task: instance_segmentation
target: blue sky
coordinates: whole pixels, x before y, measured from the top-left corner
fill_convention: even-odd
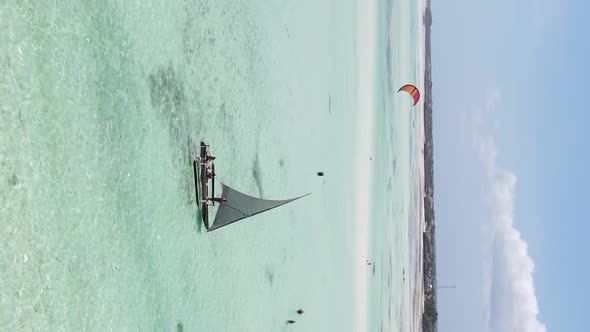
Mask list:
[[[441,289],[439,295],[439,328],[441,332],[484,331],[496,332],[587,331],[584,295],[590,294],[586,279],[590,271],[586,256],[590,221],[586,209],[590,197],[589,157],[590,130],[587,125],[590,109],[584,101],[590,77],[588,32],[587,24],[590,20],[590,1],[507,1],[432,0],[433,22],[432,26],[435,159],[435,198],[438,250],[438,283],[457,285],[457,289]]]

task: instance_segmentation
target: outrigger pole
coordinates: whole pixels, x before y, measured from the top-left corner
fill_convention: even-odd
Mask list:
[[[208,145],[201,141],[200,147],[200,151],[198,157],[194,158],[193,163],[193,171],[195,180],[196,204],[200,208],[203,221],[206,229],[209,229],[208,212],[208,186],[207,167],[204,163],[208,155]],[[199,190],[201,191],[201,195],[198,194]]]
[[[193,166],[194,178],[195,190],[196,200],[197,206],[199,203],[198,184],[197,167],[197,161],[195,160],[193,160]]]
[[[212,165],[212,170],[213,177],[211,179],[211,198],[214,198],[215,196],[215,186],[214,182],[215,176],[215,167],[213,163]],[[212,201],[212,205],[214,206],[215,205],[215,201]]]

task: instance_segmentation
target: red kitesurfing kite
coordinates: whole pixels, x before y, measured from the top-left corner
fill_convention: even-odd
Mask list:
[[[398,90],[398,93],[402,91],[404,91],[408,93],[412,96],[414,102],[413,105],[416,105],[420,98],[420,93],[418,89],[413,85],[408,84],[403,86]]]

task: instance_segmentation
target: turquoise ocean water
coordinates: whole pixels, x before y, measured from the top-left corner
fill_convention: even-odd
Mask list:
[[[0,331],[176,331],[181,325],[184,331],[353,331],[361,306],[369,306],[367,328],[390,330],[412,327],[417,287],[413,276],[419,274],[418,228],[420,216],[420,109],[410,108],[409,97],[395,94],[398,85],[420,82],[420,6],[409,0],[377,2],[375,44],[375,110],[357,109],[359,50],[366,36],[358,36],[358,1],[107,1],[90,5],[72,1],[27,1],[5,0],[0,3]],[[204,232],[193,200],[192,174],[187,139],[208,141],[217,157],[216,172],[221,181],[251,195],[281,199],[312,192],[311,196],[212,233]],[[360,222],[369,228],[368,259],[375,262],[375,274],[367,268],[368,303],[359,303],[353,291],[357,284],[356,240],[355,227]],[[355,158],[372,158],[371,197],[355,196]],[[370,112],[374,123],[372,156],[356,147],[358,112]],[[360,199],[370,199],[370,222],[354,219],[354,208]],[[301,306],[307,312],[301,317],[294,313]],[[295,325],[286,326],[286,319],[296,319]],[[324,170],[326,177],[316,177],[315,172]]]
[[[369,255],[375,267],[370,269],[369,288],[370,293],[368,331],[421,331],[420,325],[422,305],[422,270],[421,241],[423,229],[423,129],[422,102],[412,107],[410,98],[396,92],[403,84],[414,84],[421,90],[423,86],[423,58],[422,53],[423,37],[422,16],[424,5],[416,1],[381,1],[377,8],[376,53],[375,116],[373,141],[375,154],[372,161],[373,175],[369,246]]]

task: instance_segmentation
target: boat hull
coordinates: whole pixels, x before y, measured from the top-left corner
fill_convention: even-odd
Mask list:
[[[208,205],[206,201],[209,193],[208,194],[209,189],[206,168],[205,164],[200,162],[196,160],[193,160],[193,164],[194,182],[195,187],[196,203],[200,210],[202,217],[202,219],[206,229],[209,229],[209,220]],[[200,151],[199,155],[202,161],[206,159],[207,153],[207,145],[203,142],[201,142],[200,147]]]

